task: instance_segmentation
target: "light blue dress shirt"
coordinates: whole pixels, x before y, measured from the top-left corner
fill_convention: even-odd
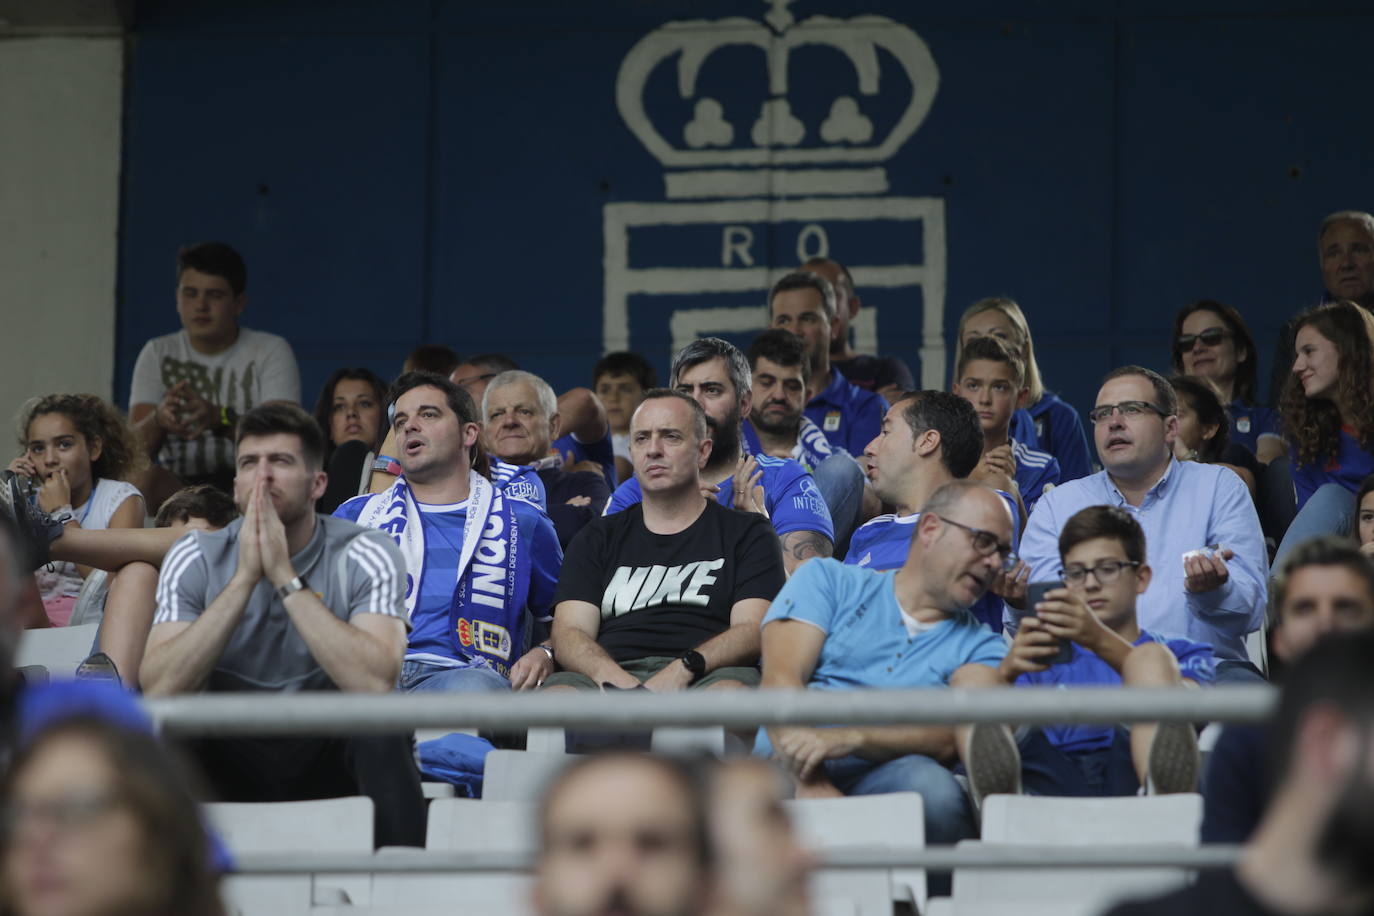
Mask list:
[[[1137,519],[1147,538],[1147,560],[1154,574],[1146,593],[1137,600],[1137,616],[1140,627],[1166,636],[1183,637],[1212,645],[1217,659],[1247,659],[1243,638],[1260,626],[1267,604],[1268,562],[1260,524],[1249,491],[1237,475],[1228,468],[1194,462],[1179,462],[1172,458],[1164,475],[1147,493],[1139,507],[1129,505],[1106,471],[1060,485],[1043,496],[1030,514],[1021,542],[1020,556],[1031,567],[1030,582],[1058,579],[1061,566],[1057,540],[1067,520],[1083,508],[1100,504],[1121,507]],[[1215,543],[1233,551],[1227,582],[1218,589],[1198,594],[1186,592],[1183,554]],[[1016,627],[1009,610],[1004,619],[1010,632]]]

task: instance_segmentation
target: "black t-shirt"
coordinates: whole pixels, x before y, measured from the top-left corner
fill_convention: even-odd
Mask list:
[[[1107,916],[1284,916],[1264,906],[1239,884],[1232,870],[1204,872],[1195,884],[1161,897],[1119,905],[1108,912]]]
[[[877,391],[889,385],[896,385],[903,391],[915,389],[915,384],[911,371],[900,358],[861,354],[850,360],[838,361],[832,363],[849,382],[865,390]]]
[[[591,522],[578,533],[566,552],[555,601],[582,600],[602,608],[598,642],[617,663],[650,656],[679,656],[728,628],[733,604],[753,597],[771,601],[786,581],[779,540],[768,520],[761,515],[730,509],[709,499],[701,516],[684,531],[671,535],[654,534],[644,525],[642,503]]]

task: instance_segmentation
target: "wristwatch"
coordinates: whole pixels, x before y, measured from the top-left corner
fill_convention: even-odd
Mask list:
[[[302,576],[297,576],[277,589],[277,595],[283,601],[295,593],[310,588],[307,582]]]
[[[697,650],[691,650],[686,653],[679,659],[693,675],[692,680],[693,683],[707,673],[707,667],[706,662],[703,656]]]

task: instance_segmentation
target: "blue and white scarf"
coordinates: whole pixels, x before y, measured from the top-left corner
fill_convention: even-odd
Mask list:
[[[798,462],[809,472],[814,472],[816,466],[832,455],[843,450],[831,444],[820,427],[804,415],[800,422],[796,445],[793,449],[791,457]],[[751,422],[747,420],[741,424],[748,452],[755,455],[764,453],[759,437]]]
[[[469,471],[470,493],[465,519],[455,589],[449,611],[450,634],[455,638],[454,655],[496,669],[508,678],[511,664],[524,650],[525,625],[524,590],[515,586],[530,579],[530,555],[523,547],[512,501],[475,471]],[[407,574],[406,607],[413,616],[426,564],[423,517],[404,478],[399,478],[390,489],[370,497],[358,516],[357,524],[388,532],[397,542],[405,560]]]

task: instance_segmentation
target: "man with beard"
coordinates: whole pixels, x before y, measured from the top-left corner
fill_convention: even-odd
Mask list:
[[[1293,665],[1326,634],[1374,631],[1374,565],[1355,544],[1333,535],[1309,540],[1289,553],[1270,586],[1276,618],[1272,645],[1280,680],[1285,666]],[[1224,729],[1210,754],[1202,787],[1205,811],[1200,835],[1205,843],[1243,843],[1249,838],[1259,821],[1271,788],[1271,775],[1266,768],[1270,737],[1260,725],[1230,724]]]
[[[800,269],[814,272],[829,281],[836,293],[838,331],[830,346],[830,360],[849,382],[865,390],[875,392],[883,396],[889,405],[900,393],[916,388],[911,370],[901,358],[859,353],[851,347],[850,329],[857,318],[861,307],[861,301],[855,290],[854,281],[847,267],[837,260],[826,257],[814,257],[804,263]]]
[[[139,677],[147,695],[158,696],[209,691],[295,692],[315,689],[377,694],[395,688],[406,646],[406,573],[400,550],[386,533],[313,512],[327,481],[322,470],[323,435],[312,417],[297,407],[279,402],[253,408],[241,417],[237,426],[235,500],[244,515],[219,531],[190,531],[172,547],[162,565],[157,592],[157,610]],[[372,736],[204,739],[190,744],[216,794],[225,800],[259,802],[369,794],[375,805],[375,841],[380,845],[423,845],[425,814],[410,734]]]
[[[714,891],[714,864],[708,828],[707,806],[697,773],[670,758],[624,753],[583,757],[563,770],[547,789],[539,811],[540,850],[535,868],[534,911],[541,916],[700,916],[708,911]]]
[[[1289,673],[1271,729],[1275,740],[1273,762],[1276,790],[1256,831],[1234,869],[1205,872],[1193,886],[1155,899],[1124,904],[1112,910],[1110,916],[1213,916],[1284,916],[1374,913],[1374,633],[1330,635],[1310,650]]]
[[[867,490],[862,468],[848,453],[832,447],[819,427],[803,414],[810,365],[799,337],[783,330],[767,330],[758,335],[747,350],[753,385],[752,406],[741,428],[749,454],[794,459],[812,474],[830,512],[836,535],[837,555],[843,555],[850,535],[860,519],[871,517],[881,510],[876,498]]]
[[[832,445],[857,455],[877,433],[886,404],[882,396],[854,385],[831,363],[830,349],[839,334],[835,289],[823,276],[802,269],[782,277],[772,288],[769,295],[769,326],[797,335],[804,344],[810,364],[809,378],[806,389],[806,416],[819,425]]]
[[[752,378],[744,353],[720,338],[701,338],[685,346],[673,359],[670,386],[695,400],[706,413],[711,452],[701,475],[705,493],[726,507],[758,512],[770,520],[782,543],[784,561],[788,575],[812,556],[832,556],[835,533],[827,504],[811,475],[796,460],[744,453],[740,423],[752,406]],[[606,508],[607,516],[640,502],[642,488],[637,476],[618,487]]]

